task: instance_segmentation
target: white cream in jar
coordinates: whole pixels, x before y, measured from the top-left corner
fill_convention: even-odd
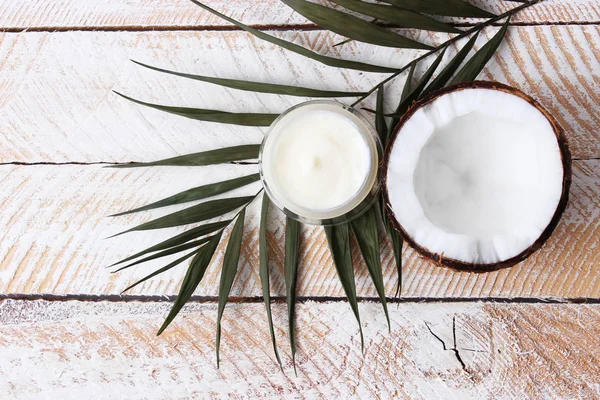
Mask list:
[[[275,204],[303,220],[316,223],[320,220],[325,220],[342,216],[361,204],[369,194],[376,181],[378,156],[377,149],[377,142],[368,123],[354,112],[339,103],[331,101],[312,101],[296,106],[280,116],[272,125],[263,143],[260,160],[262,177],[267,192]]]

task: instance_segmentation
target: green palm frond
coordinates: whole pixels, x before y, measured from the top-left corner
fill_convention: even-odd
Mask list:
[[[219,287],[218,304],[217,329],[216,340],[216,351],[217,367],[220,363],[219,351],[220,353],[221,321],[223,314],[233,282],[237,273],[241,249],[245,215],[245,209],[243,209],[238,216],[233,228],[225,251]]]
[[[237,21],[195,0],[190,1],[262,40],[329,66],[370,72],[389,73],[389,76],[367,91],[344,92],[180,73],[137,62],[141,66],[160,72],[240,90],[262,93],[310,97],[358,97],[353,106],[365,100],[370,94],[377,92],[375,124],[382,143],[386,145],[398,120],[413,102],[430,92],[451,83],[475,79],[499,47],[507,31],[510,15],[539,2],[535,0],[516,7],[501,15],[495,16],[462,0],[383,0],[387,5],[357,0],[331,0],[337,5],[362,15],[406,27],[454,33],[454,36],[400,68],[394,68],[329,57],[268,34]],[[136,226],[118,234],[204,223],[136,253],[112,265],[126,264],[115,272],[175,254],[184,254],[129,286],[126,291],[191,259],[176,299],[158,334],[165,330],[189,300],[200,283],[215,254],[225,229],[235,221],[225,251],[219,288],[216,348],[218,365],[221,334],[221,319],[238,269],[246,209],[259,194],[253,196],[233,197],[206,201]],[[392,227],[381,200],[367,212],[349,223],[324,228],[338,275],[358,324],[363,350],[364,340],[359,312],[350,242],[351,230],[355,236],[389,323],[379,246],[378,227],[383,225],[392,244],[400,289],[402,282],[402,238]],[[282,0],[286,4],[318,25],[352,39],[385,46],[430,49],[426,45],[399,35],[392,30],[339,10],[303,0]],[[260,145],[241,145],[188,154],[152,162],[137,162],[112,166],[118,168],[166,166],[200,166],[257,160]],[[288,216],[286,220],[284,265],[290,347],[295,369],[295,312],[301,224]],[[278,117],[277,113],[233,113],[215,110],[169,106],[145,102],[117,93],[135,103],[197,120],[247,126],[268,126]],[[254,174],[195,187],[140,207],[114,214],[118,216],[211,198],[256,182],[260,177]],[[277,347],[271,307],[267,226],[269,200],[266,193],[263,197],[259,231],[259,272],[273,349],[278,363],[282,366]],[[385,85],[408,69],[408,77],[400,101],[391,114],[385,114]],[[470,29],[463,31],[427,15],[489,18]],[[504,18],[508,19],[498,32],[464,64],[482,29]],[[470,36],[469,40],[435,77],[449,45]],[[418,80],[414,75],[418,64],[434,54],[438,55]],[[220,222],[209,222],[234,212],[234,216]]]
[[[372,23],[346,13],[314,3],[304,0],[282,0],[282,2],[294,9],[297,12],[318,25],[331,31],[355,40],[382,46],[398,48],[407,48],[427,50],[432,47],[397,34],[389,30],[380,27]]]
[[[386,21],[404,28],[413,28],[417,29],[453,33],[461,33],[461,31],[451,25],[437,20],[417,12],[392,6],[366,2],[361,0],[329,0],[345,8],[382,21]]]
[[[366,92],[352,92],[323,90],[294,86],[241,80],[235,79],[227,79],[190,74],[167,70],[132,60],[136,64],[156,71],[191,79],[214,84],[234,89],[259,93],[265,93],[306,97],[331,98],[352,97],[363,96]]]
[[[295,316],[296,294],[296,288],[298,269],[298,264],[301,226],[299,222],[287,216],[286,221],[285,248],[284,269],[285,273],[286,295],[288,311],[288,320],[290,345],[294,367],[296,372],[295,357],[296,353],[295,330]]]
[[[348,223],[344,223],[336,226],[328,226],[324,228],[329,246],[337,273],[350,305],[358,323],[361,342],[361,347],[364,351],[364,339],[358,307],[358,302],[354,277],[354,273],[350,243],[350,228]]]
[[[258,158],[260,145],[241,145],[228,147],[180,156],[170,158],[158,161],[145,163],[139,163],[135,162],[124,164],[117,164],[109,167],[114,168],[133,168],[159,166],[203,166],[228,163],[232,162],[249,160]]]
[[[230,124],[246,126],[268,126],[277,118],[279,114],[252,113],[234,113],[215,110],[195,108],[168,106],[141,101],[115,91],[114,93],[132,102],[162,111],[192,119],[202,121]]]

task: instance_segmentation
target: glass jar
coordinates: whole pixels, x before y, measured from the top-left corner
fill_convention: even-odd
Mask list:
[[[272,202],[288,216],[304,223],[316,225],[334,225],[350,221],[365,212],[377,199],[377,195],[379,190],[378,169],[382,147],[373,125],[358,111],[337,101],[327,100],[314,100],[299,104],[282,113],[272,124],[269,128],[262,143],[259,154],[259,164],[261,180],[267,194]],[[343,203],[331,208],[310,208],[301,205],[293,199],[286,195],[278,183],[274,171],[277,167],[274,159],[274,148],[278,143],[286,125],[292,120],[301,117],[305,114],[309,118],[312,111],[323,111],[341,116],[353,124],[367,145],[369,157],[368,166],[368,171],[359,189]]]

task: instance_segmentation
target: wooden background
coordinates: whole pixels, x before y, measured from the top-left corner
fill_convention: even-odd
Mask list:
[[[596,398],[600,396],[600,6],[596,0],[548,0],[514,17],[505,41],[481,77],[518,87],[541,101],[564,126],[575,161],[570,204],[555,234],[541,251],[514,268],[486,274],[455,272],[430,264],[405,247],[403,299],[390,306],[393,329],[389,332],[365,267],[358,265],[357,282],[366,343],[361,355],[358,330],[335,273],[321,229],[304,228],[298,294],[298,377],[293,374],[286,331],[285,303],[275,302],[273,310],[285,370],[281,373],[272,354],[258,277],[257,206],[250,209],[239,274],[232,290],[235,301],[225,311],[221,369],[216,369],[214,350],[217,287],[222,250],[218,254],[197,293],[198,297],[160,338],[154,336],[186,270],[182,265],[120,296],[121,290],[161,264],[149,264],[114,275],[104,267],[177,231],[131,234],[108,241],[104,238],[161,213],[148,213],[118,218],[105,217],[196,185],[254,172],[257,167],[232,165],[197,168],[103,169],[104,164],[152,160],[229,145],[261,142],[263,129],[197,122],[136,106],[112,94],[113,88],[149,101],[236,111],[277,112],[306,99],[246,93],[166,76],[135,66],[129,58],[185,72],[335,89],[370,89],[383,75],[330,68],[253,38],[184,0],[54,0],[4,0],[0,5],[0,254],[0,392],[5,399],[72,398],[182,399],[187,398],[395,398]],[[235,18],[324,54],[400,67],[418,55],[418,51],[388,49],[354,42],[331,49],[340,37],[317,28],[276,0],[205,0],[208,4]],[[283,296],[283,218],[273,213],[268,238],[273,261],[272,295]],[[382,253],[387,294],[392,297],[397,280],[388,246]],[[498,12],[519,4],[496,0],[470,0],[491,11]],[[406,32],[432,44],[445,40],[447,34]],[[403,76],[388,90],[394,98],[402,88]],[[251,194],[259,188],[255,184],[238,192]]]

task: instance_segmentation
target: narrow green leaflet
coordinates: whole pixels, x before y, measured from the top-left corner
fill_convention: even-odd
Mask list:
[[[258,158],[260,145],[240,145],[238,146],[226,147],[218,149],[195,153],[175,157],[153,162],[143,163],[133,163],[112,165],[111,168],[130,168],[160,166],[202,166],[227,163],[237,161],[249,160]]]
[[[285,250],[284,268],[285,272],[286,295],[288,311],[288,324],[292,357],[295,371],[296,371],[295,360],[296,349],[295,336],[295,315],[296,293],[296,287],[299,255],[300,235],[300,230],[301,226],[299,222],[289,217],[286,217]]]
[[[138,285],[150,279],[155,276],[156,276],[173,268],[192,256],[198,253],[199,249],[198,249],[175,260],[164,267],[161,268],[148,275],[142,279],[129,286],[121,292],[121,294],[126,292]]]
[[[159,229],[195,223],[220,216],[241,207],[253,200],[255,196],[246,196],[244,197],[239,197],[222,199],[210,201],[196,205],[174,213],[167,215],[137,226],[113,236],[118,236],[125,233],[136,231]]]
[[[478,17],[483,18],[492,17],[495,15],[491,13],[474,6],[462,0],[381,0],[381,1],[392,4],[400,8],[428,14],[432,14],[444,16],[463,17]]]
[[[413,63],[410,69],[405,83],[403,89],[401,96],[400,102],[398,106],[395,111],[396,116],[404,113],[408,107],[405,105],[405,101],[411,93],[412,89],[414,73],[416,68],[416,63]],[[398,123],[400,117],[393,117],[388,129],[385,142],[383,143],[384,147],[388,144],[387,143],[391,136],[393,131]],[[378,109],[377,112],[381,112]]]
[[[502,42],[508,28],[510,20],[510,15],[505,23],[496,35],[477,51],[473,57],[469,60],[465,64],[454,77],[449,84],[475,80],[476,78],[483,69],[487,63],[492,57],[499,46]]]
[[[364,95],[367,92],[330,91],[293,86],[241,80],[212,77],[177,72],[156,67],[132,60],[135,64],[157,71],[182,77],[209,83],[240,90],[264,93],[306,97],[334,98],[345,97],[356,97]]]
[[[183,281],[176,299],[171,310],[167,316],[163,324],[157,333],[158,336],[164,331],[177,315],[184,305],[190,298],[201,281],[212,258],[216,250],[221,237],[221,232],[212,238],[209,242],[198,251],[192,260]]]
[[[272,343],[275,356],[281,368],[282,368],[281,360],[278,352],[271,309],[270,287],[269,266],[269,261],[267,239],[266,235],[267,231],[267,220],[270,201],[266,192],[263,197],[261,212],[261,218],[259,232],[259,274],[262,286],[263,295]]]
[[[222,317],[234,279],[237,273],[243,234],[245,214],[245,207],[239,215],[233,228],[225,251],[219,287],[218,302],[217,330],[216,337],[216,351],[217,367],[220,363],[219,353],[220,351],[221,327],[221,323]]]
[[[401,96],[401,101],[406,99],[409,96],[413,89],[413,85],[414,75],[416,68],[417,63],[414,63],[411,67],[408,74]]]
[[[445,86],[448,81],[460,66],[472,48],[477,39],[479,32],[476,32],[472,37],[454,57],[431,83],[423,92],[424,94],[440,89]]]
[[[260,175],[257,173],[229,180],[205,185],[187,190],[142,207],[112,215],[113,216],[120,216],[132,213],[149,210],[162,207],[200,200],[222,194],[260,180]]]
[[[207,224],[191,229],[166,240],[150,247],[124,259],[109,266],[109,268],[119,264],[127,262],[144,255],[154,252],[177,246],[199,237],[216,231],[228,225],[232,221],[230,220]]]
[[[350,228],[348,223],[344,223],[336,226],[325,226],[325,231],[330,249],[337,272],[353,312],[358,322],[361,340],[361,347],[364,351],[364,340],[358,307],[358,301],[356,291],[350,244]]]
[[[419,98],[419,96],[425,87],[429,82],[435,71],[441,62],[445,53],[446,49],[445,47],[440,54],[434,61],[420,79],[415,87],[411,89],[410,94],[407,95],[407,97],[403,98],[398,108],[395,113],[389,116],[396,118],[400,118],[408,109],[412,104],[415,101]]]
[[[377,89],[376,108],[377,112],[376,117],[376,129],[379,135],[381,143],[385,147],[387,140],[387,134],[388,130],[385,119],[384,112],[384,86],[380,86],[378,90]]]
[[[329,0],[350,10],[372,17],[398,25],[402,27],[452,33],[461,33],[461,31],[450,25],[439,21],[433,18],[412,11],[391,6],[365,2],[360,0]]]
[[[275,37],[241,23],[195,0],[190,1],[208,11],[250,33],[258,38],[266,41],[293,52],[316,61],[329,66],[343,68],[359,70],[368,72],[389,73],[395,73],[397,69],[393,68],[340,59],[335,58],[322,55],[295,44]]]
[[[205,243],[209,241],[212,237],[208,237],[196,241],[187,243],[167,249],[131,263],[116,270],[112,273],[116,273],[128,268],[156,259],[181,252],[192,248],[200,246]]]
[[[388,324],[388,328],[391,328],[387,306],[383,277],[380,255],[379,236],[377,222],[379,218],[379,214],[377,210],[377,205],[373,205],[368,211],[351,221],[351,226],[373,282],[376,288],[379,297],[381,301]]]
[[[320,26],[331,31],[355,40],[359,41],[387,47],[421,49],[428,50],[432,47],[399,35],[389,30],[380,27],[362,19],[340,11],[314,3],[303,0],[280,0],[284,3],[306,18]]]
[[[233,113],[215,110],[183,107],[168,106],[145,102],[130,97],[115,91],[114,93],[132,102],[149,107],[188,118],[202,121],[213,122],[246,126],[269,126],[280,114],[248,113]]]
[[[403,239],[393,226],[384,208],[383,209],[384,216],[383,214],[384,225],[389,238],[391,242],[397,269],[398,279],[398,283],[395,296],[401,295],[403,277],[402,270],[402,255]]]

